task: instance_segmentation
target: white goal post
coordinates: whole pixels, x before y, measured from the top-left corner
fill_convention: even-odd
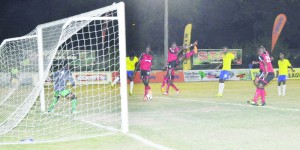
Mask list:
[[[2,42],[0,48],[0,144],[17,143],[30,137],[35,142],[40,142],[61,141],[86,138],[100,136],[116,132],[128,133],[128,117],[127,84],[122,84],[112,87],[107,83],[119,73],[121,83],[127,83],[126,70],[126,49],[125,4],[121,2],[102,8],[78,15],[63,19],[39,25],[30,33],[22,37],[7,39]]]

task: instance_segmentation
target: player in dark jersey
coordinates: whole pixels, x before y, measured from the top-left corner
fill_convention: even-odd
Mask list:
[[[162,93],[164,90],[164,83],[168,83],[167,84],[166,92],[162,94],[167,95],[168,95],[170,85],[171,86],[176,90],[176,91],[178,95],[180,91],[179,90],[175,85],[173,82],[174,78],[174,70],[179,64],[183,59],[187,59],[191,57],[193,54],[197,53],[197,41],[196,41],[190,46],[195,46],[194,47],[193,51],[191,51],[179,57],[178,56],[180,52],[184,49],[187,49],[189,46],[177,46],[175,42],[172,43],[172,47],[169,48],[168,52],[167,69],[167,73],[165,78],[164,79],[161,89]]]
[[[257,102],[259,95],[261,98],[261,106],[266,106],[265,97],[266,93],[264,88],[274,77],[275,76],[273,68],[271,61],[271,58],[265,48],[261,46],[257,51],[257,52],[259,56],[258,59],[259,57],[260,70],[261,68],[262,72],[259,78],[254,82],[257,86],[254,98],[253,97],[253,101],[248,101],[248,103],[256,106],[260,106],[259,105]]]
[[[69,65],[65,62],[64,61],[64,66],[59,70],[54,73],[50,76],[53,82],[54,86],[54,96],[53,101],[51,105],[48,110],[48,112],[52,112],[55,105],[58,101],[61,96],[67,98],[71,99],[72,109],[71,113],[75,113],[76,110],[77,100],[76,96],[68,89],[66,89],[67,84],[68,80],[74,88],[75,86],[75,82],[69,69]]]
[[[147,47],[145,53],[141,54],[140,61],[139,59],[140,63],[141,78],[145,87],[144,98],[145,102],[147,100],[149,100],[147,96],[148,94],[152,94],[151,87],[149,86],[150,74],[152,66],[152,62],[153,58],[150,53],[151,52],[151,48],[149,47]]]

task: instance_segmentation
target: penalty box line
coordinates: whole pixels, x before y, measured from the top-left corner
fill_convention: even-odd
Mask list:
[[[128,133],[124,134],[134,139],[143,143],[144,144],[160,150],[174,150],[172,149],[167,147],[159,144],[157,144],[151,141],[140,136],[136,134],[130,133]]]
[[[160,150],[174,150],[172,149],[167,147],[159,144],[157,144],[149,140],[144,138],[139,135],[132,133],[124,133],[119,129],[117,129],[113,127],[101,125],[102,124],[92,123],[92,122],[80,119],[73,119],[75,120],[83,122],[87,124],[102,128],[113,132],[114,133],[124,134],[125,135],[138,141],[143,143],[144,144],[157,149]],[[59,116],[71,117],[71,115],[56,115]],[[85,139],[84,137],[83,139]]]
[[[161,97],[155,97],[155,98],[171,100],[182,101],[188,101],[193,102],[206,103],[222,105],[240,106],[245,107],[258,107],[264,109],[262,108],[273,110],[289,111],[294,112],[300,112],[300,109],[284,108],[277,107],[265,106],[252,106],[247,104],[231,103],[220,102],[208,101],[202,101],[195,99],[187,99],[177,98]]]

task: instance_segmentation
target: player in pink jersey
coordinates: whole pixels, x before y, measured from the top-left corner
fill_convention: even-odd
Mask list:
[[[257,85],[256,91],[254,96],[253,101],[248,101],[248,103],[253,105],[258,106],[257,102],[259,95],[261,98],[261,106],[266,106],[265,97],[266,92],[265,91],[264,87],[275,77],[273,67],[271,62],[271,58],[265,48],[261,46],[258,50],[259,60],[260,68],[262,71],[262,73],[259,79],[255,81],[255,85]]]
[[[194,46],[194,50],[187,53],[182,55],[183,56],[178,57],[179,53],[184,49],[187,49],[189,46],[183,45],[185,46],[177,46],[175,42],[172,43],[172,47],[169,48],[168,53],[168,57],[167,64],[168,62],[167,69],[167,73],[162,84],[162,86],[161,88],[163,93],[164,89],[164,85],[167,84],[166,92],[162,94],[167,95],[168,95],[170,85],[171,86],[176,90],[176,91],[178,95],[180,91],[179,90],[175,85],[173,82],[175,73],[174,70],[179,64],[183,59],[187,59],[191,57],[193,54],[197,53],[197,41],[195,41],[191,46]]]
[[[152,48],[148,47],[146,49],[146,53],[143,53],[141,56],[140,61],[139,59],[140,63],[141,78],[145,87],[144,98],[144,100],[148,100],[146,96],[149,92],[151,95],[151,87],[149,85],[150,75],[152,64],[153,57],[150,55],[151,49]]]
[[[252,65],[255,64],[259,64],[259,73],[257,73],[254,80],[253,81],[254,85],[257,86],[258,86],[258,81],[262,78],[264,74],[263,73],[263,68],[264,66],[262,62],[260,61],[252,61]]]

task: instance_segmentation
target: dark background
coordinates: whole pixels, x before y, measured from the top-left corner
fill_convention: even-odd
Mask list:
[[[276,61],[279,52],[284,52],[292,63],[294,67],[300,67],[300,14],[300,0],[169,0],[169,43],[175,40],[178,44],[182,44],[184,28],[186,24],[193,23],[192,36],[192,41],[199,40],[199,48],[220,48],[225,45],[231,48],[239,48],[243,49],[243,67],[247,67],[249,62],[255,59],[255,50],[258,46],[263,45],[268,49],[270,49],[273,24],[276,16],[281,13],[285,13],[288,19],[275,48],[273,55]],[[0,42],[7,38],[18,37],[26,34],[33,30],[37,25],[82,13],[109,5],[120,0],[19,0],[2,0],[0,7]],[[135,51],[137,55],[143,51],[147,45],[151,45],[154,55],[163,59],[164,27],[164,0],[124,0],[126,7],[127,45],[127,51]],[[274,67],[277,64],[275,60]]]

